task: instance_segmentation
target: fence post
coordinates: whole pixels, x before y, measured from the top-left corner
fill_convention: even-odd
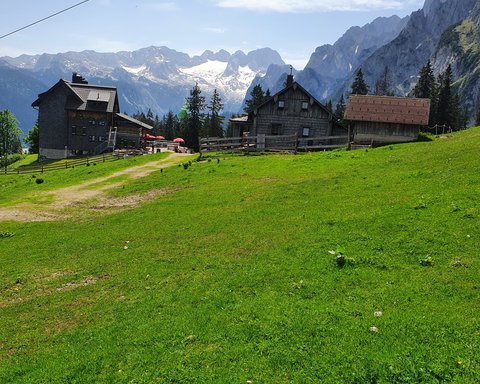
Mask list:
[[[351,126],[352,125],[348,124],[348,133],[347,150],[351,150]]]
[[[298,146],[298,132],[296,132],[295,135],[295,146],[294,153],[297,154]]]

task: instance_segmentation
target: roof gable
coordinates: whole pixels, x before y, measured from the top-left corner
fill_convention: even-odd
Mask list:
[[[385,123],[393,123],[411,125],[419,125],[424,126],[428,125],[430,108],[430,99],[384,96],[356,95],[351,95],[345,111],[345,120],[354,121],[361,121]]]
[[[61,78],[58,82],[45,92],[42,93],[38,95],[37,99],[32,103],[32,107],[39,107],[43,99],[48,96],[57,92],[63,87],[67,89],[74,97],[77,101],[81,101],[83,100],[81,96],[72,88],[68,82],[62,79]]]
[[[280,96],[286,93],[292,89],[295,91],[299,91],[303,93],[310,101],[312,105],[314,104],[321,108],[325,112],[329,115],[333,116],[332,112],[330,111],[322,104],[319,101],[297,82],[293,82],[292,84],[286,87],[275,94],[272,97],[261,104],[254,109],[254,114],[255,111],[260,109],[267,105],[271,102],[277,102]]]

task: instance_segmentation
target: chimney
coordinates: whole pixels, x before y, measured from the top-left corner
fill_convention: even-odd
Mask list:
[[[80,75],[76,72],[73,72],[72,75],[72,83],[81,84],[88,84],[88,81],[84,80],[86,79]]]
[[[292,85],[293,85],[294,79],[293,72],[293,68],[294,67],[290,66],[290,73],[287,77],[286,83],[286,87],[288,87]]]

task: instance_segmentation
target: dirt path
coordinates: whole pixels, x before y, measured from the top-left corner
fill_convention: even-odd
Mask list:
[[[153,172],[163,168],[171,167],[180,163],[186,158],[192,156],[187,154],[173,153],[164,159],[129,168],[119,171],[107,176],[101,177],[86,181],[80,184],[51,191],[45,192],[44,195],[53,196],[53,202],[39,205],[28,203],[23,203],[10,207],[0,208],[0,221],[5,221],[9,220],[18,221],[49,221],[69,218],[64,208],[75,206],[89,208],[95,210],[111,208],[120,208],[138,205],[142,201],[164,194],[168,193],[168,191],[162,190],[155,190],[143,195],[137,195],[120,198],[111,198],[107,197],[105,191],[125,184],[128,180],[141,178],[147,176]],[[128,176],[127,180],[119,182],[108,181],[120,176]],[[95,188],[95,185],[101,183],[101,186]]]

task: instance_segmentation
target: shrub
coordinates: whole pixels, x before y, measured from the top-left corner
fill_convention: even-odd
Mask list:
[[[36,184],[41,184],[45,181],[41,178],[36,178],[35,180]]]

